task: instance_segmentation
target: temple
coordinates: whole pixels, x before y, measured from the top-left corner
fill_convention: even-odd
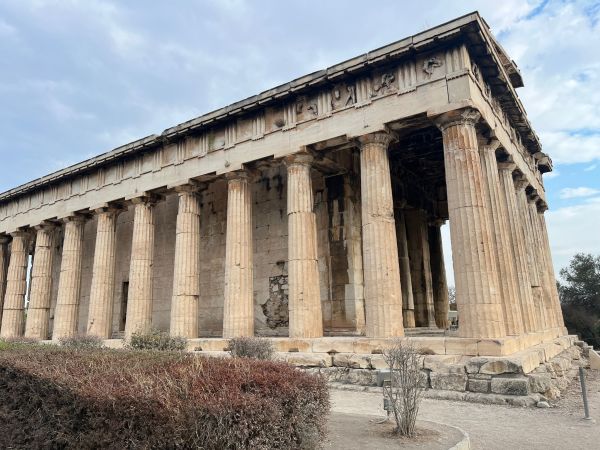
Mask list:
[[[191,340],[205,350],[234,336],[273,336],[280,351],[318,352],[343,347],[347,353],[371,353],[384,339],[404,336],[424,344],[435,354],[503,356],[566,337],[557,291],[544,215],[547,205],[542,175],[553,168],[531,126],[515,90],[523,85],[520,72],[476,12],[282,85],[0,194],[0,296],[2,300],[0,336],[56,340],[84,332],[117,341],[154,327]],[[449,222],[458,314],[458,331],[449,330],[447,285],[440,226]]]

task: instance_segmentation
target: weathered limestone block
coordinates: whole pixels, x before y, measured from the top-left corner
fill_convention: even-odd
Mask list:
[[[24,305],[27,288],[26,281],[28,261],[28,253],[30,234],[24,231],[19,231],[11,234],[12,240],[10,258],[8,269],[3,308],[2,323],[0,329],[0,337],[5,338],[17,337],[22,335],[24,330]]]
[[[31,274],[29,303],[25,328],[25,337],[42,340],[48,339],[49,333],[49,324],[51,300],[52,288],[52,273],[54,250],[54,244],[55,226],[49,223],[45,223],[36,227],[36,240]]]
[[[513,361],[506,359],[497,359],[495,360],[490,360],[486,362],[480,367],[479,372],[481,374],[494,375],[498,375],[508,373],[522,373],[522,368],[517,364]]]
[[[153,291],[152,286],[154,254],[154,233],[155,229],[154,214],[155,198],[143,196],[131,199],[134,206],[134,220],[132,238],[132,245],[129,278],[129,288],[127,310],[127,318],[125,326],[125,340],[129,339],[134,332],[147,332],[151,329],[152,320]]]
[[[490,226],[483,187],[483,176],[480,162],[475,124],[481,118],[478,111],[468,108],[463,110],[449,112],[441,116],[437,122],[442,132],[444,149],[449,218],[451,223],[451,240],[456,287],[457,308],[460,317],[459,336],[469,338],[493,338],[505,336],[505,328],[497,283],[492,259]]]
[[[371,363],[371,359],[369,355],[361,355],[346,353],[337,353],[332,355],[332,365],[338,367],[346,367],[354,369],[365,369],[372,368]]]
[[[467,375],[464,373],[451,373],[435,372],[431,372],[429,375],[432,390],[433,389],[445,390],[460,391],[465,391],[467,384]]]
[[[253,336],[254,332],[253,272],[252,204],[251,189],[249,182],[249,175],[245,172],[228,173],[228,194],[226,240],[224,310],[223,337]]]
[[[442,371],[442,368],[449,365],[454,365],[458,363],[461,358],[461,355],[425,355],[423,361],[423,368],[426,369],[437,372]]]
[[[83,237],[85,217],[75,215],[64,218],[64,237],[56,307],[54,314],[54,323],[52,337],[54,341],[67,337],[71,337],[77,333],[79,310]]]
[[[529,394],[529,379],[526,377],[513,377],[509,378],[499,377],[494,377],[491,381],[491,393],[510,395],[520,395],[524,396]]]
[[[96,209],[97,219],[97,225],[90,294],[87,328],[87,334],[101,337],[107,339],[111,337],[112,333],[113,306],[115,267],[116,241],[116,219],[121,210],[107,205]]]
[[[382,355],[372,355],[369,357],[370,363],[370,368],[377,370],[389,369],[389,366]]]
[[[400,275],[393,206],[390,170],[387,148],[392,139],[391,134],[381,132],[360,136],[361,180],[361,191],[363,247],[364,292],[366,319],[366,336],[380,338],[399,336],[404,335],[402,313],[402,293],[400,283]]]
[[[312,340],[312,352],[321,353],[359,353],[354,350],[355,339],[351,338],[346,338],[342,337],[336,338],[329,338],[321,338]]]
[[[311,367],[332,367],[332,358],[329,354],[311,353],[303,353],[295,352],[285,354],[285,359],[288,363],[296,366]]]
[[[544,394],[549,391],[553,388],[555,388],[555,385],[550,375],[546,373],[535,373],[533,374],[529,374],[528,378],[530,382],[530,388],[531,392]]]
[[[514,264],[510,253],[511,239],[506,223],[506,205],[500,200],[500,184],[495,151],[500,145],[498,140],[492,138],[491,142],[486,140],[479,143],[480,156],[482,167],[484,186],[486,197],[489,224],[494,224],[491,228],[491,246],[494,257],[493,263],[496,267],[506,331],[506,335],[521,335],[523,331],[523,324],[518,299],[518,279],[514,269]]]
[[[482,393],[486,393],[490,392],[490,380],[469,378],[467,385],[467,390],[473,392]]]
[[[313,192],[310,172],[313,158],[308,154],[291,155],[286,159],[288,179],[287,183],[288,243],[289,317],[289,336],[293,338],[308,338],[321,337],[323,333],[323,326],[319,284],[319,273],[317,255],[317,241],[316,218],[313,208]]]

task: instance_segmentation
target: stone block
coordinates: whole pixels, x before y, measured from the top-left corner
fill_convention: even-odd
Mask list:
[[[477,344],[477,354],[481,356],[504,356],[506,351],[503,340],[487,339],[482,339]]]
[[[472,392],[484,393],[488,393],[490,389],[490,381],[488,380],[477,379],[469,378],[468,381],[467,385],[467,389]]]
[[[286,353],[286,361],[290,364],[297,366],[308,367],[330,367],[332,364],[332,358],[329,354],[311,353],[299,353],[294,352],[292,353]]]
[[[333,366],[338,367],[345,367],[355,369],[366,369],[371,367],[370,356],[366,355],[359,355],[351,353],[337,353],[332,356],[332,362]]]
[[[522,370],[520,366],[513,361],[506,359],[496,359],[492,360],[489,360],[483,364],[480,368],[479,373],[483,374],[492,375],[498,375],[508,373],[520,373]]]
[[[450,355],[457,355],[476,356],[478,355],[477,344],[478,340],[469,338],[447,337],[445,340],[445,354]]]
[[[355,344],[355,338],[319,338],[312,340],[312,352],[317,353],[355,353],[354,342]]]
[[[589,351],[589,359],[590,369],[596,370],[600,370],[600,355],[595,351],[591,349]]]
[[[370,367],[377,370],[385,369],[389,369],[387,362],[384,360],[383,355],[372,355],[369,357],[370,361]]]
[[[435,372],[431,372],[429,375],[432,390],[433,389],[444,390],[461,391],[465,391],[467,383],[467,378],[466,374],[452,374]]]
[[[528,375],[529,380],[530,384],[530,388],[531,392],[544,394],[554,386],[551,376],[546,373],[540,373],[538,374],[532,374]]]
[[[283,352],[290,352],[290,350],[297,352],[303,352],[307,353],[311,352],[311,344],[310,340],[299,339],[289,338],[271,338],[271,341],[276,351]]]
[[[390,340],[378,339],[361,338],[359,339],[353,339],[353,346],[351,352],[358,354],[373,354],[374,352],[381,353],[382,351],[390,346]]]
[[[526,377],[513,377],[509,378],[501,377],[494,377],[491,381],[491,391],[492,393],[508,395],[529,395],[529,379]]]
[[[471,358],[466,362],[465,366],[467,373],[472,374],[480,373],[479,372],[481,367],[487,362],[488,362],[488,359],[484,357],[473,357],[475,358]]]
[[[456,364],[460,359],[460,355],[425,355],[423,362],[423,368],[434,371],[441,371],[441,368],[450,364]]]
[[[446,353],[445,346],[445,338],[441,336],[440,337],[420,336],[406,338],[415,346],[416,349],[423,351],[430,351],[438,355],[442,355]]]

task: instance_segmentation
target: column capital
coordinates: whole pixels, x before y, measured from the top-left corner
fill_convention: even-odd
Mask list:
[[[84,223],[89,219],[89,215],[77,213],[70,213],[64,216],[60,217],[59,216],[59,221],[65,224],[71,222]]]
[[[284,157],[284,161],[287,166],[296,165],[303,165],[312,166],[313,160],[314,162],[314,157],[310,153],[306,152],[300,152]]]
[[[521,175],[521,176],[516,177],[515,181],[514,179],[515,189],[518,191],[524,191],[529,184],[527,178]]]
[[[548,210],[548,205],[545,201],[540,199],[537,204],[538,212],[538,213],[543,214]]]
[[[46,231],[50,231],[54,230],[57,226],[58,224],[55,222],[46,220],[33,227],[36,231],[44,230]]]
[[[431,226],[440,227],[446,223],[446,220],[444,219],[439,218],[435,218],[430,220],[429,219],[428,224]]]
[[[192,179],[185,179],[167,186],[168,189],[172,189],[175,192],[179,194],[186,193],[196,193],[200,191],[203,187],[203,183]]]
[[[481,113],[475,108],[468,107],[466,108],[458,109],[446,112],[434,119],[434,123],[442,132],[450,126],[459,125],[470,125],[474,126],[481,118]]]
[[[501,143],[495,138],[479,138],[478,140],[479,148],[480,152],[484,152],[495,153],[496,150],[500,147],[501,147]]]
[[[1,234],[0,237],[0,245],[3,245],[9,243],[11,239],[9,235]]]
[[[92,211],[97,215],[105,213],[113,213],[118,214],[126,209],[121,205],[113,203],[102,203],[100,204],[89,207],[90,211]]]
[[[31,237],[31,230],[29,229],[18,229],[18,230],[11,232],[10,235],[13,239],[16,238],[27,238]]]
[[[229,182],[241,180],[248,180],[250,179],[250,175],[249,171],[245,169],[240,169],[242,170],[231,171],[233,172],[227,172],[225,175],[225,179]]]
[[[152,205],[164,199],[164,196],[157,194],[146,192],[142,192],[134,194],[125,197],[125,200],[130,202],[135,205],[144,203]]]
[[[512,161],[507,161],[503,162],[498,162],[497,165],[498,169],[502,171],[509,171],[512,173],[516,169],[517,165]]]
[[[387,148],[391,142],[396,141],[397,137],[395,133],[388,131],[379,131],[359,136],[355,139],[361,144],[361,147],[367,144],[379,144],[383,145]]]
[[[536,191],[534,191],[527,197],[528,203],[533,204],[537,204],[538,199],[540,199],[540,198]]]

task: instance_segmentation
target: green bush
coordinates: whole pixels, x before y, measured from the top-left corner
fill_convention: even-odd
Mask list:
[[[84,349],[101,348],[104,346],[103,339],[97,336],[81,334],[77,334],[70,337],[64,337],[59,339],[59,341],[62,346],[69,347],[77,349]]]
[[[185,338],[181,337],[172,337],[167,333],[157,329],[153,329],[145,333],[133,333],[127,345],[128,348],[138,350],[171,351],[182,351],[186,350],[187,342]]]
[[[263,360],[272,360],[274,352],[274,348],[270,340],[264,338],[252,337],[239,337],[229,340],[229,351],[234,358],[251,358]]]
[[[324,439],[329,402],[327,385],[324,378],[303,372],[283,363],[245,359],[205,358],[190,353],[137,352],[102,349],[76,349],[59,346],[20,346],[0,352],[0,447],[17,449],[44,448],[77,449],[86,448],[153,449],[296,449],[318,448]]]
[[[41,343],[38,339],[21,336],[17,337],[1,338],[0,341],[4,346],[11,346],[18,345],[16,346],[27,345],[35,345]]]

